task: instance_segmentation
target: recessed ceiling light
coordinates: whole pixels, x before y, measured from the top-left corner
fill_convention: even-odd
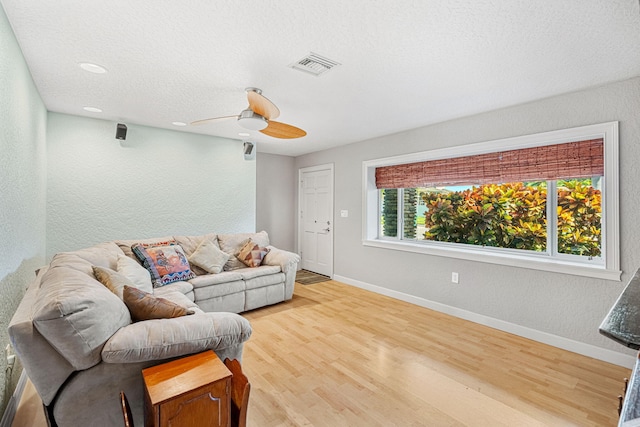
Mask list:
[[[246,137],[250,136],[250,133],[242,132],[238,133],[238,135],[242,137]]]
[[[93,73],[100,74],[105,73],[107,72],[106,68],[103,67],[99,65],[91,63],[80,63],[79,66],[86,71]]]
[[[95,107],[85,106],[87,107],[83,107],[84,110],[90,112],[101,113],[102,111],[102,109]]]
[[[188,124],[184,122],[175,121],[171,123],[174,125],[177,126],[185,126]]]

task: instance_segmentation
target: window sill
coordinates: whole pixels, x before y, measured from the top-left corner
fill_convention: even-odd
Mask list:
[[[373,239],[363,240],[363,245],[373,247],[454,258],[537,270],[615,281],[620,281],[622,272],[617,270],[608,270],[602,265],[590,265],[570,262],[562,260],[540,257],[522,256],[488,251],[481,248],[464,248],[428,245],[404,241],[404,242]]]

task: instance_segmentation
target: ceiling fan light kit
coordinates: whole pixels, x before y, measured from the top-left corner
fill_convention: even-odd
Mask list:
[[[280,111],[270,100],[263,96],[260,89],[252,87],[245,88],[249,105],[250,106],[238,115],[218,117],[193,121],[190,125],[199,125],[206,124],[217,121],[235,118],[240,126],[246,129],[260,132],[273,138],[286,139],[300,138],[306,135],[306,131],[288,124],[274,121],[279,115]]]
[[[258,131],[263,129],[268,126],[268,121],[262,116],[256,113],[250,109],[245,109],[238,117],[238,124],[244,128],[250,130]]]

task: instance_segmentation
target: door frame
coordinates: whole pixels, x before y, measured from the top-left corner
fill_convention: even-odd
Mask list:
[[[334,163],[328,163],[326,164],[318,165],[300,168],[298,170],[298,199],[296,221],[297,219],[297,239],[298,255],[301,255],[302,249],[302,237],[304,233],[303,229],[304,225],[301,219],[302,201],[304,191],[302,187],[303,177],[304,173],[325,170],[330,170],[330,183],[331,217],[331,226],[332,232],[330,240],[331,252],[330,256],[331,262],[331,272],[330,277],[333,277],[334,265],[334,246],[335,224],[335,186]]]

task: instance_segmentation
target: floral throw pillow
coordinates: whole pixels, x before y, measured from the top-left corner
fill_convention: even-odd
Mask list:
[[[133,252],[143,265],[149,271],[154,287],[163,286],[178,281],[184,281],[194,278],[195,274],[191,271],[189,263],[183,250],[179,245],[175,245],[151,247],[146,247],[140,244],[134,244],[131,248]]]
[[[249,240],[241,249],[237,257],[240,261],[249,267],[256,267],[260,266],[264,258],[269,251],[269,249],[260,246],[251,240]]]

